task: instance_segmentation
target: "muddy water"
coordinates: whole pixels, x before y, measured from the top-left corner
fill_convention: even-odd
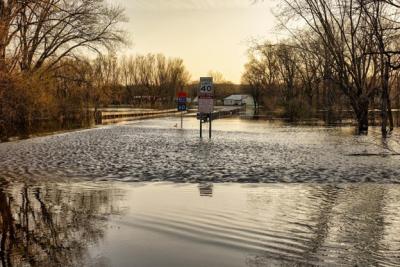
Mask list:
[[[91,180],[103,180],[135,182],[139,181],[210,182],[360,182],[368,181],[396,183],[400,182],[399,156],[386,156],[394,153],[390,150],[400,151],[398,144],[394,141],[400,138],[393,138],[388,143],[384,143],[372,134],[368,136],[354,136],[352,128],[294,127],[264,122],[234,120],[221,120],[214,123],[214,136],[212,140],[199,140],[196,119],[185,120],[185,130],[177,129],[179,118],[146,121],[125,125],[113,126],[2,144],[0,146],[0,175],[17,179],[62,178],[81,178]]]
[[[400,238],[398,234],[400,227],[400,186],[385,184],[340,184],[334,185],[312,184],[211,184],[199,186],[194,184],[146,183],[133,184],[111,183],[51,183],[29,186],[15,184],[4,187],[0,192],[3,228],[1,237],[5,245],[0,266],[190,266],[289,266],[301,264],[308,265],[351,266],[398,266],[400,262]]]
[[[243,121],[233,119],[214,122],[214,140],[198,140],[197,121],[189,119],[185,123],[185,130],[176,129],[177,119],[172,118],[133,123],[0,144],[0,266],[239,266],[312,265],[345,266],[400,266],[400,168],[398,138],[394,136],[388,140],[382,140],[373,132],[368,136],[354,136],[351,128],[295,127],[278,123]]]

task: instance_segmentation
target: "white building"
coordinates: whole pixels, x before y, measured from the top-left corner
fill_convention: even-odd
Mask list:
[[[254,106],[254,102],[253,98],[249,95],[232,95],[224,99],[224,106],[239,106],[243,105],[250,106]]]

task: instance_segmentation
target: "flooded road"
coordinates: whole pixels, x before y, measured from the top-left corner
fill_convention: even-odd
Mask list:
[[[398,143],[384,143],[372,134],[368,136],[354,136],[352,128],[334,128],[301,126],[293,127],[265,122],[245,121],[237,119],[215,121],[213,140],[200,140],[197,121],[193,118],[185,120],[185,130],[175,129],[180,119],[173,118],[145,121],[131,124],[106,127],[37,138],[15,142],[0,144],[0,175],[16,179],[31,179],[78,178],[90,180],[104,180],[132,182],[143,181],[206,182],[371,182],[400,183],[399,156],[394,156],[391,150],[400,151]]]
[[[396,155],[399,150],[396,135],[388,141],[379,139],[373,132],[368,136],[354,136],[351,128],[291,126],[278,123],[247,121],[232,119],[216,121],[214,139],[198,140],[197,120],[191,119],[185,120],[185,130],[176,129],[177,118],[169,118],[118,125],[0,144],[0,266],[259,266],[325,265],[332,266],[400,266],[400,157]]]

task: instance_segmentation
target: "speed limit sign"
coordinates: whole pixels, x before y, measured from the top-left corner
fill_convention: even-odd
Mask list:
[[[214,97],[213,78],[211,77],[201,77],[200,80],[199,97]]]
[[[214,104],[214,95],[213,78],[211,77],[203,77],[201,78],[200,79],[200,83],[198,95],[199,101],[199,113],[208,114],[212,113],[213,112]]]

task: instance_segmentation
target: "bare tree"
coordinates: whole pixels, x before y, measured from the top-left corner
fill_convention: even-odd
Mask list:
[[[18,28],[15,27],[17,17],[21,10],[28,1],[8,0],[0,0],[0,71],[5,72],[9,70],[9,67],[7,63],[7,48],[18,33]],[[15,53],[11,52],[8,60],[15,59]]]
[[[400,24],[400,10],[397,11],[393,10],[393,2],[389,1],[389,2],[374,0],[369,1],[360,1],[360,7],[363,11],[365,15],[373,34],[371,38],[374,45],[374,49],[368,53],[376,54],[380,71],[381,95],[381,110],[382,126],[381,128],[383,137],[387,135],[387,123],[389,119],[389,129],[391,132],[394,128],[394,121],[393,119],[390,95],[390,78],[392,70],[400,67],[400,64],[394,64],[393,59],[398,57],[400,55],[400,51],[396,49],[397,40],[399,36]]]
[[[297,55],[292,47],[284,45],[278,46],[276,51],[279,64],[278,63],[279,68],[279,72],[284,85],[284,95],[285,103],[287,106],[287,110],[291,120],[295,120],[293,118],[295,105],[294,101],[296,96],[295,85],[295,80],[298,74]]]
[[[249,50],[249,62],[245,66],[245,71],[242,77],[242,83],[248,85],[249,92],[252,96],[254,100],[256,111],[258,110],[262,100],[261,100],[265,94],[271,95],[272,91],[277,79],[278,67],[276,54],[275,49],[269,42],[265,44],[257,45]]]
[[[381,2],[384,2],[394,7],[399,8],[400,8],[400,1],[396,0],[384,0]]]
[[[123,10],[117,7],[109,7],[104,0],[71,0],[67,1],[61,0],[33,0],[23,2],[17,12],[15,22],[10,28],[17,33],[12,37],[16,39],[12,44],[12,49],[18,53],[18,63],[21,70],[27,72],[38,70],[45,64],[46,70],[50,70],[65,57],[72,57],[77,56],[77,51],[81,52],[87,50],[98,51],[103,47],[110,48],[114,45],[124,41],[123,33],[118,27],[119,23],[124,20]]]
[[[112,68],[119,68],[119,83],[125,87],[125,96],[120,100],[124,103],[131,104],[138,102],[139,105],[150,103],[153,108],[157,103],[166,106],[171,106],[174,102],[175,97],[178,91],[183,90],[190,78],[190,76],[185,67],[182,59],[176,58],[168,58],[164,55],[160,54],[148,54],[146,55],[139,55],[134,57],[122,58],[117,65]]]
[[[221,72],[217,71],[210,71],[208,72],[208,76],[209,76],[213,78],[213,82],[217,84],[221,84],[226,82],[226,81],[223,74]]]
[[[338,84],[342,91],[348,98],[357,118],[359,132],[366,132],[368,129],[368,112],[370,100],[376,89],[371,86],[369,76],[377,75],[377,70],[374,68],[372,56],[367,54],[366,51],[371,51],[374,45],[370,42],[372,33],[357,0],[335,0],[331,1],[315,0],[298,0],[290,1],[284,0],[285,8],[281,14],[288,16],[295,16],[302,19],[323,43],[329,56],[332,60],[332,67],[334,71],[334,81]]]

